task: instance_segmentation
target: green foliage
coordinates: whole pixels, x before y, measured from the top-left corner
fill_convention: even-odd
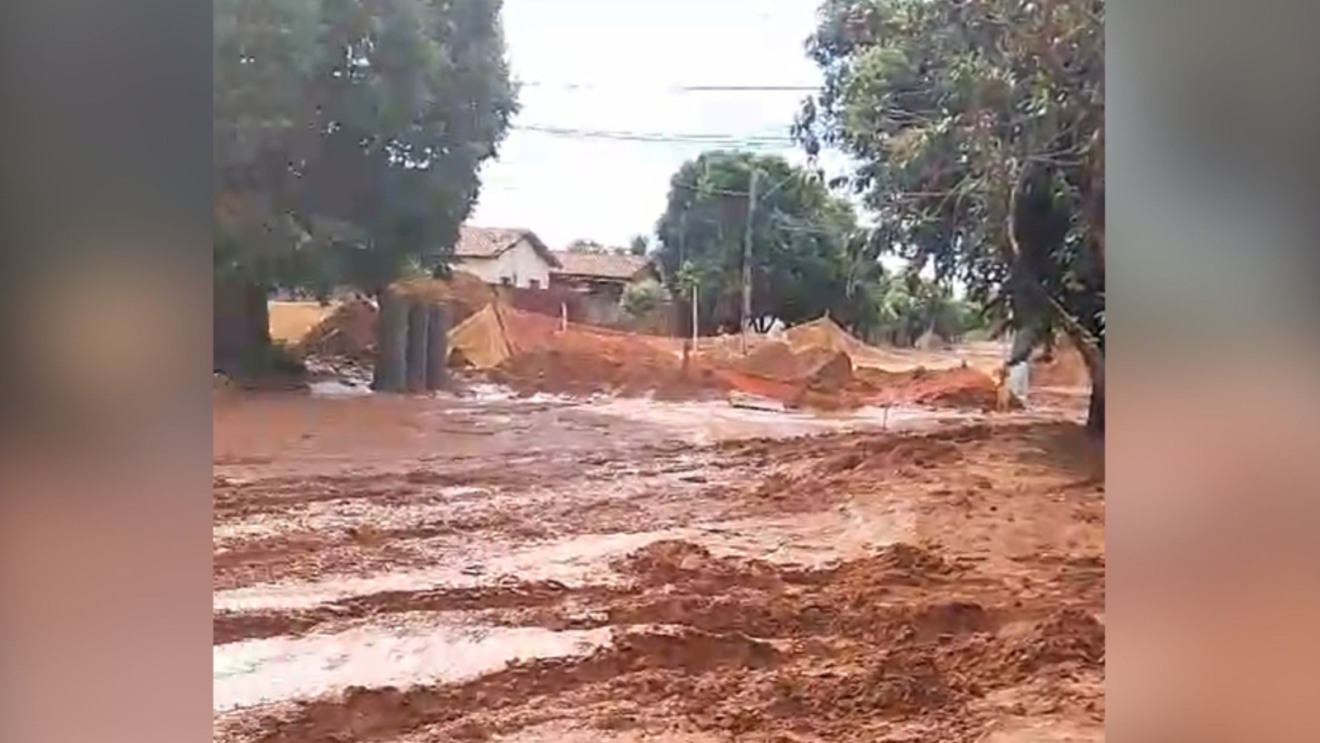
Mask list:
[[[373,291],[393,279],[409,264],[443,265],[477,196],[479,165],[494,155],[517,105],[505,58],[497,0],[218,0],[214,3],[214,176],[217,270],[261,283],[320,287],[342,281]]]
[[[856,230],[855,216],[847,203],[833,196],[816,177],[779,157],[719,151],[709,152],[684,164],[672,178],[667,209],[658,222],[655,258],[671,290],[690,298],[692,283],[700,285],[700,315],[703,332],[737,328],[740,320],[744,238],[748,216],[748,194],[753,168],[758,172],[759,194],[752,221],[752,313],[755,318],[776,317],[790,324],[812,319],[845,303],[849,276],[849,241]]]
[[[1028,4],[1015,0],[826,0],[809,52],[827,76],[823,92],[805,102],[795,131],[811,154],[825,144],[837,145],[862,162],[850,183],[881,219],[873,241],[883,250],[905,256],[915,267],[933,265],[940,279],[959,279],[967,285],[972,303],[985,306],[998,323],[1011,325],[1042,343],[1058,329],[1093,341],[1092,376],[1102,386],[1104,323],[1103,0],[1064,0]]]
[[[984,323],[981,311],[971,303],[955,299],[948,288],[934,281],[924,279],[913,273],[909,272],[899,276],[884,275],[865,287],[866,304],[853,323],[854,331],[873,342],[905,347],[913,346],[928,331],[945,341],[956,342]]]
[[[662,306],[668,297],[668,291],[658,281],[647,280],[627,285],[623,291],[620,302],[621,309],[630,318],[637,320],[645,318]]]
[[[629,254],[639,257],[644,257],[648,252],[650,248],[650,242],[646,235],[635,235],[630,242],[628,250]]]

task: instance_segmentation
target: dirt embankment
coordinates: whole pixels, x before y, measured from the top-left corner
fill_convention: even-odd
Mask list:
[[[650,337],[582,325],[493,303],[490,289],[476,279],[462,280],[457,275],[452,282],[415,282],[397,287],[402,293],[455,303],[455,324],[450,334],[451,364],[526,395],[541,393],[577,396],[606,395],[682,400],[719,399],[735,392],[775,400],[791,408],[838,410],[864,406],[901,404],[992,410],[1004,407],[996,381],[970,367],[892,372],[862,363],[876,363],[881,351],[869,348],[831,323],[808,324],[785,341],[758,339],[745,357],[718,345],[685,357],[676,339]],[[303,339],[302,351],[318,356],[347,358],[359,364],[369,364],[375,352],[376,309],[369,302],[359,301],[344,304]]]
[[[465,345],[472,346],[471,354],[489,357],[487,377],[525,394],[542,393],[579,395],[604,394],[627,396],[652,395],[661,399],[718,399],[734,392],[776,400],[792,408],[839,410],[877,404],[903,404],[993,410],[1000,407],[998,386],[989,376],[969,368],[891,372],[856,366],[847,351],[831,347],[792,346],[775,340],[757,343],[747,356],[695,354],[687,358],[638,336],[598,331],[580,326],[561,328],[552,319],[504,310],[480,339],[455,343],[461,354]],[[499,344],[488,340],[499,333]],[[492,355],[490,348],[503,349]]]

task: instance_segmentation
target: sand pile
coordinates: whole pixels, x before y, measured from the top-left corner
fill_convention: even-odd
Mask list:
[[[318,301],[270,301],[268,306],[270,335],[273,341],[294,345],[302,341],[309,332],[333,312],[333,306],[322,306]]]
[[[372,363],[376,347],[376,329],[377,309],[371,302],[356,298],[339,306],[306,334],[298,345],[298,349],[304,354],[331,358],[344,358],[368,364]]]

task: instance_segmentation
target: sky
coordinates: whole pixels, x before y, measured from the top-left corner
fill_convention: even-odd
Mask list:
[[[691,91],[690,86],[817,87],[822,75],[805,54],[805,41],[814,29],[818,0],[504,0],[503,20],[513,77],[522,83],[521,108],[496,160],[483,167],[483,191],[470,223],[479,226],[531,229],[556,250],[581,237],[621,247],[637,234],[650,235],[666,204],[669,181],[680,165],[712,146],[702,142],[634,141],[599,135],[617,133],[726,135],[733,139],[785,137],[806,91]],[[758,147],[758,151],[779,153],[800,164],[807,159],[801,149],[786,141]],[[821,158],[829,173],[840,172],[844,160],[836,156]]]

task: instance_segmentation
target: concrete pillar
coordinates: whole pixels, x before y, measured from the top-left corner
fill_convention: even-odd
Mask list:
[[[384,291],[379,298],[379,310],[377,320],[377,355],[372,386],[375,391],[398,393],[405,391],[407,362],[406,353],[408,329],[407,306],[404,300],[390,291]]]
[[[407,315],[406,352],[406,388],[408,392],[416,393],[425,391],[427,374],[428,310],[426,305],[418,300],[409,305]]]
[[[447,360],[448,356],[447,333],[449,328],[447,308],[442,304],[435,304],[428,307],[426,368],[425,385],[428,390],[435,391],[447,386],[448,379]]]

